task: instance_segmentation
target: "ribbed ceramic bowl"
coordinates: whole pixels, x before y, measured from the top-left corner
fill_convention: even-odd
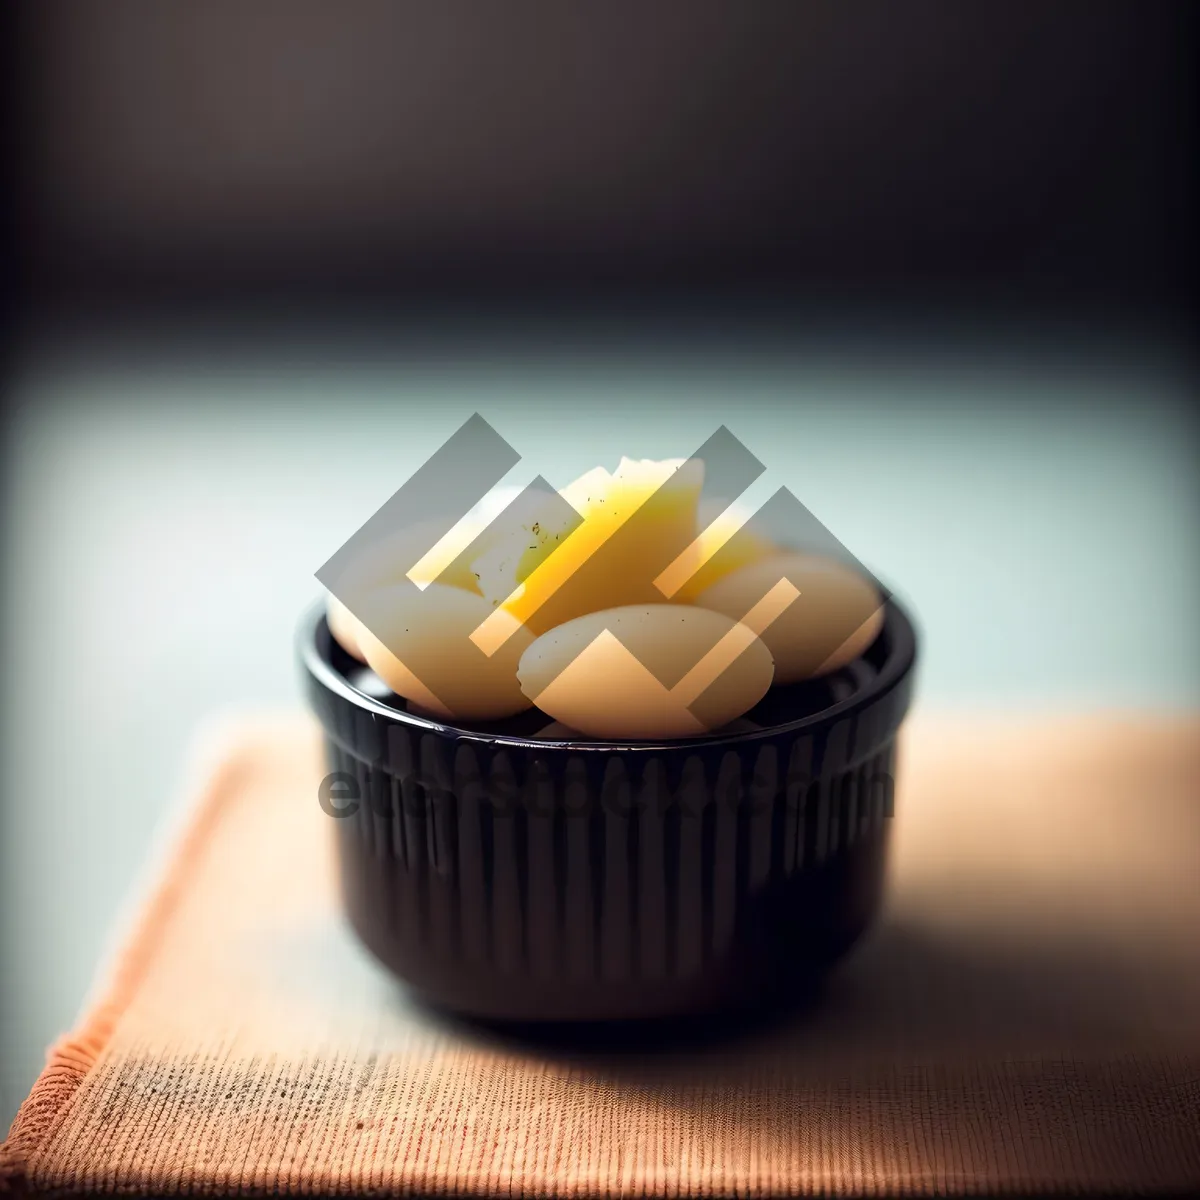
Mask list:
[[[322,798],[338,840],[344,909],[362,941],[395,974],[433,1003],[476,1017],[522,1021],[633,1019],[680,1015],[754,1003],[811,980],[849,948],[881,906],[894,797],[895,736],[909,706],[916,653],[914,627],[892,599],[881,635],[860,659],[820,681],[773,690],[747,717],[761,729],[679,742],[618,744],[538,739],[536,733],[550,721],[536,711],[496,728],[456,729],[412,715],[331,638],[321,605],[304,616],[297,645],[311,705],[324,728],[329,772]]]

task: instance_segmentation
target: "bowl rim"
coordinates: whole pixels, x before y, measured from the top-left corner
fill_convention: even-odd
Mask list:
[[[382,720],[420,732],[432,733],[446,739],[524,751],[608,754],[657,754],[724,746],[733,747],[821,729],[842,718],[850,717],[878,702],[912,672],[917,655],[917,633],[911,617],[889,591],[884,601],[884,629],[894,641],[887,659],[868,686],[818,712],[794,720],[749,731],[671,740],[643,741],[611,741],[538,738],[464,728],[396,709],[353,686],[320,650],[319,633],[324,625],[329,642],[334,641],[326,626],[327,600],[314,601],[300,620],[295,639],[299,660],[304,670],[317,684],[347,703]]]

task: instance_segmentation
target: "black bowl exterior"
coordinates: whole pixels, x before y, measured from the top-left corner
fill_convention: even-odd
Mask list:
[[[300,629],[299,646],[310,701],[325,730],[328,767],[325,807],[335,818],[345,912],[362,941],[392,971],[434,1003],[481,1018],[523,1021],[655,1018],[753,1003],[806,982],[843,953],[871,922],[881,905],[894,798],[895,736],[909,705],[916,648],[912,625],[894,601],[888,601],[886,623],[851,694],[818,714],[759,732],[655,745],[548,742],[452,729],[423,720],[364,694],[349,683],[321,611],[311,612]]]

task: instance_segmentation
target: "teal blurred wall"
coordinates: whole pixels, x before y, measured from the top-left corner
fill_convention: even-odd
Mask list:
[[[525,457],[508,482],[543,474],[556,485],[621,456],[686,456],[723,422],[763,460],[768,472],[745,498],[750,504],[786,484],[858,556],[913,606],[924,632],[918,703],[937,708],[1175,708],[1200,706],[1200,484],[1189,378],[1176,360],[1148,355],[893,355],[851,347],[815,353],[749,353],[696,343],[688,353],[574,355],[443,354],[303,367],[298,356],[144,362],[55,355],[32,359],[13,391],[8,426],[3,690],[7,772],[0,901],[6,962],[0,977],[0,1124],[8,1120],[40,1065],[44,1044],[70,1022],[179,785],[182,754],[197,721],[218,707],[298,704],[290,638],[297,613],[320,592],[312,573],[469,414],[479,410]]]

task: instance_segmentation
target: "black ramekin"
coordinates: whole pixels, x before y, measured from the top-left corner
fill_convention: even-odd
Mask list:
[[[297,646],[309,699],[325,731],[328,768],[320,798],[338,838],[344,910],[364,944],[397,975],[434,1004],[477,1017],[519,1021],[641,1019],[741,1007],[811,979],[846,951],[873,920],[882,900],[894,797],[895,735],[910,705],[916,650],[914,626],[892,598],[882,632],[862,657],[824,680],[773,690],[748,717],[761,729],[657,745],[540,740],[533,734],[549,720],[531,712],[528,732],[454,729],[406,712],[402,699],[372,694],[368,674],[331,639],[321,604],[304,616]]]

